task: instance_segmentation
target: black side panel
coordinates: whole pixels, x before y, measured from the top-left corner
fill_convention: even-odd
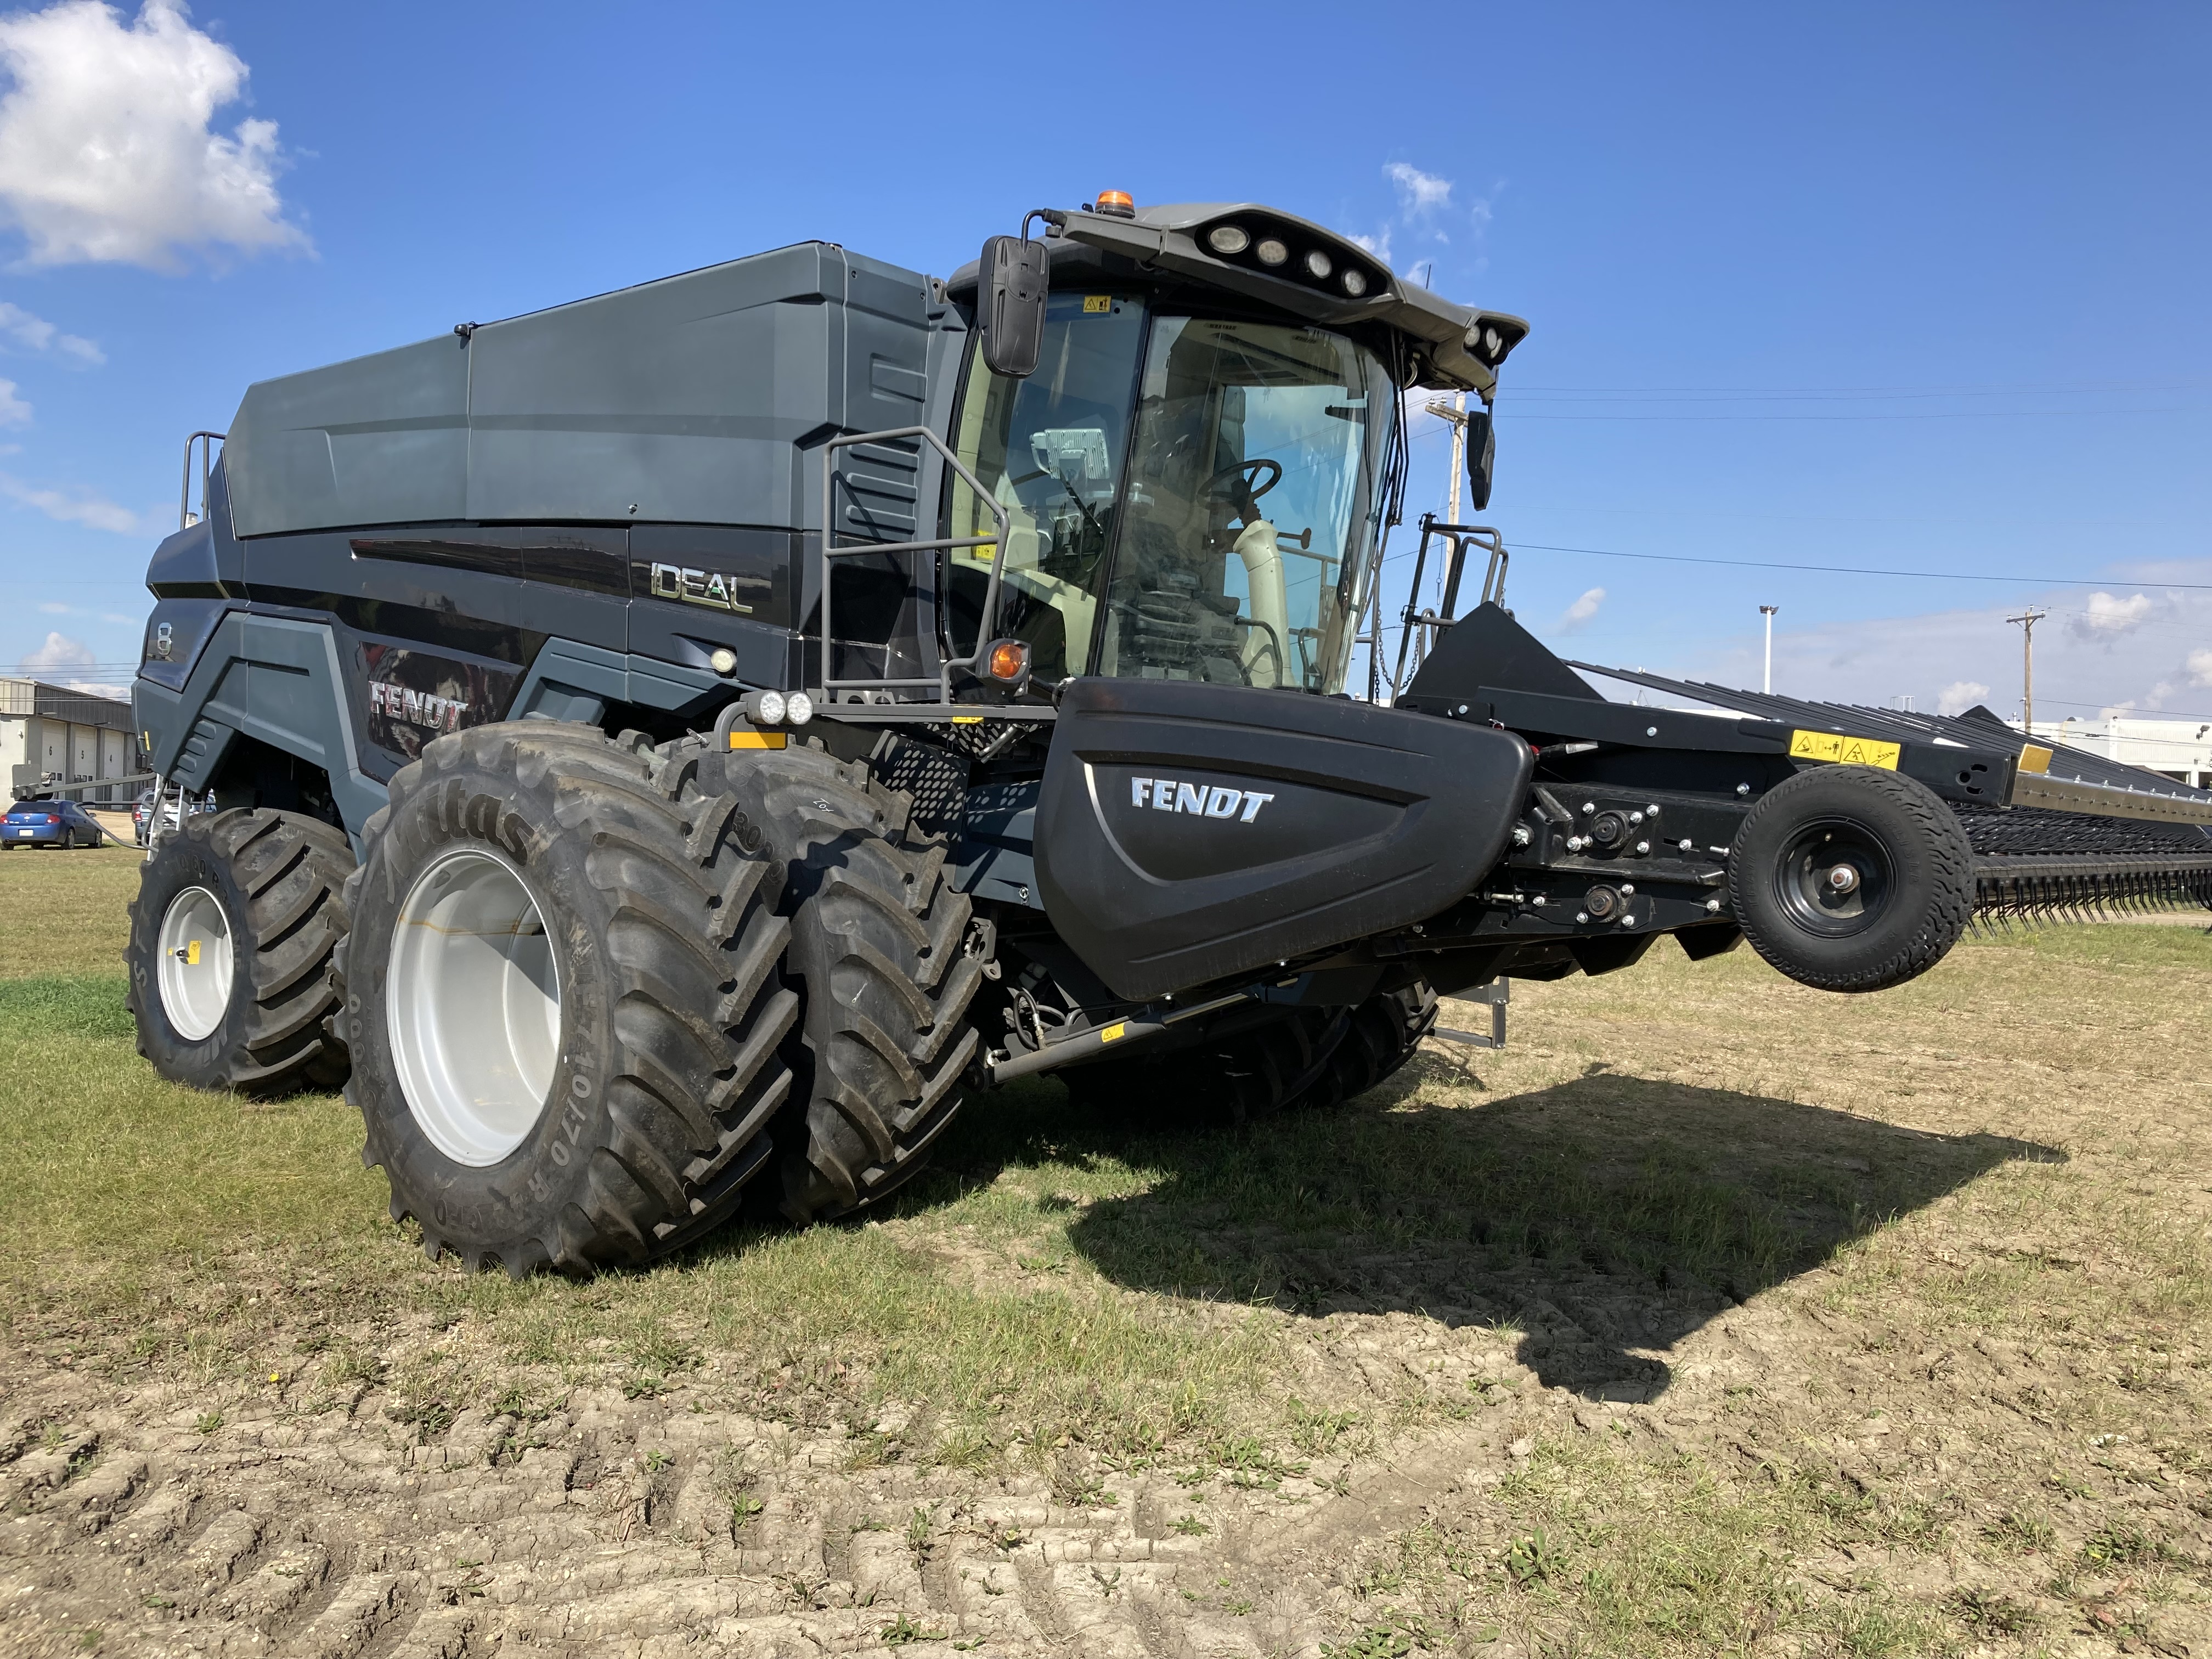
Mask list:
[[[1446,629],[1407,688],[1406,701],[1435,708],[1455,697],[1472,701],[1478,689],[1484,686],[1603,702],[1599,693],[1495,603],[1485,603]]]
[[[1118,995],[1139,1000],[1269,966],[1278,961],[1425,919],[1464,896],[1496,863],[1524,798],[1534,760],[1525,742],[1503,731],[1338,699],[1182,682],[1085,678],[1070,686],[1062,700],[1036,820],[1036,869],[1047,913],[1064,938]]]

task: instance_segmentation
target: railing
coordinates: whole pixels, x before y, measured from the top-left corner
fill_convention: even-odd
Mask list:
[[[1498,531],[1490,526],[1439,524],[1431,514],[1425,514],[1419,521],[1422,535],[1402,622],[1397,665],[1390,683],[1394,701],[1405,689],[1408,653],[1413,650],[1415,672],[1438,636],[1456,620],[1457,603],[1469,545],[1481,550],[1489,556],[1479,602],[1502,605],[1510,557]],[[1442,538],[1450,544],[1441,611],[1415,610],[1432,538]]]
[[[180,489],[179,531],[185,529],[204,518],[212,467],[213,444],[225,441],[227,434],[210,431],[197,431],[189,436],[185,444],[182,483]],[[191,505],[194,451],[197,446],[199,453],[201,495],[200,511],[195,514]]]
[[[1011,526],[1007,511],[933,430],[920,426],[835,438],[824,447],[823,459],[823,515],[819,557],[820,684],[826,704],[837,704],[840,692],[892,693],[902,690],[934,690],[938,705],[951,705],[951,677],[956,671],[976,674],[982,652],[994,641],[1002,569],[1006,555]],[[833,563],[836,559],[872,555],[904,555],[987,545],[996,543],[979,619],[975,648],[965,657],[944,659],[934,678],[839,678],[832,674],[835,635],[832,613]],[[860,543],[842,547],[836,544],[836,475],[833,460],[838,450],[916,439],[926,441],[990,510],[997,526],[996,536],[951,537],[897,543]]]

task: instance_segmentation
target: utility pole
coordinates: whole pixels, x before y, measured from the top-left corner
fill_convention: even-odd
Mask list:
[[[1428,411],[1452,425],[1453,434],[1446,523],[1457,526],[1460,521],[1462,482],[1465,473],[1465,449],[1468,417],[1465,391],[1456,392],[1450,403],[1431,398],[1425,405]],[[1425,658],[1428,630],[1423,629],[1414,643],[1416,669]],[[1444,572],[1440,566],[1437,575],[1439,604]],[[1410,603],[1418,606],[1418,594],[1411,596]]]
[[[1760,605],[1759,609],[1765,620],[1765,662],[1762,693],[1771,694],[1772,641],[1772,619],[1778,609],[1778,605]]]
[[[2021,615],[2007,617],[2007,623],[2023,626],[2023,732],[2033,738],[2033,632],[2034,625],[2048,615],[2048,611],[2038,611],[2031,605]]]

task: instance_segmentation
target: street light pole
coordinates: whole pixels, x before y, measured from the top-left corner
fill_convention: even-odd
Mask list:
[[[1772,619],[1778,609],[1778,605],[1760,605],[1759,609],[1765,620],[1765,663],[1762,691],[1766,694],[1771,694],[1772,641]]]

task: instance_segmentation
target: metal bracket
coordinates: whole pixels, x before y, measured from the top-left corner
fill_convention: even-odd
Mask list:
[[[1427,1035],[1465,1046],[1491,1049],[1504,1049],[1506,1042],[1507,1009],[1510,1000],[1510,979],[1501,976],[1474,989],[1458,994],[1456,1000],[1490,1006],[1492,1027],[1487,1036],[1440,1026],[1434,1026]]]
[[[213,444],[227,440],[227,434],[204,430],[190,434],[185,445],[180,493],[179,530],[186,529],[204,516],[212,467]],[[201,511],[197,516],[191,510],[191,501],[194,450],[197,446],[200,453]]]

